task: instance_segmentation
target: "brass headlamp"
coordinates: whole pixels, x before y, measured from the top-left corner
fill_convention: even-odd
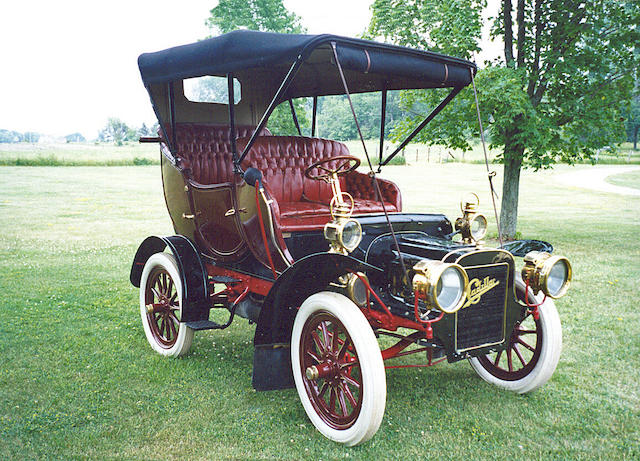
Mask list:
[[[362,230],[358,221],[349,218],[347,219],[344,218],[340,219],[335,219],[327,223],[324,228],[324,235],[330,244],[330,252],[345,253],[345,251],[349,253],[357,248],[362,238]]]
[[[339,183],[336,178],[332,185],[334,195],[330,203],[330,211],[333,219],[324,226],[324,236],[330,243],[330,252],[346,254],[351,252],[357,248],[362,239],[362,231],[360,223],[356,220],[350,218],[354,205],[354,201],[351,195],[340,190]]]
[[[471,192],[465,199],[461,201],[461,209],[463,216],[455,220],[455,228],[462,236],[464,243],[481,243],[481,239],[486,235],[488,224],[485,216],[477,212],[479,201],[479,197],[475,194]]]
[[[413,266],[415,273],[412,282],[414,291],[425,301],[430,308],[437,309],[449,314],[454,313],[460,309],[464,303],[467,296],[469,285],[468,275],[464,269],[458,264],[444,263],[440,261],[423,259]]]
[[[565,294],[570,285],[572,274],[572,268],[567,258],[560,256],[551,255],[550,253],[537,251],[530,251],[524,258],[524,266],[521,273],[523,280],[529,284],[535,295],[541,290],[546,295],[552,298],[559,298]]]

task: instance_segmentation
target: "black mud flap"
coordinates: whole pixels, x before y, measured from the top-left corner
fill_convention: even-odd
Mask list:
[[[258,391],[264,391],[286,389],[295,387],[291,364],[290,349],[290,344],[263,344],[255,346],[254,351],[252,385]]]

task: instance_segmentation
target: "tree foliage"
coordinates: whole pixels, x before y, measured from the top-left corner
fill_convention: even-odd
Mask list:
[[[76,132],[65,136],[65,139],[66,143],[82,143],[86,142],[86,138],[80,133]]]
[[[215,33],[226,33],[238,29],[247,29],[268,32],[291,33],[301,33],[305,32],[300,19],[296,14],[288,11],[281,0],[220,0],[217,6],[210,11],[211,15],[206,22],[207,26]],[[267,126],[274,134],[285,135],[298,135],[291,113],[289,102],[285,102],[276,107],[270,118]],[[304,100],[295,100],[294,105],[301,129],[305,129],[310,125]]]
[[[35,132],[25,132],[23,133],[4,129],[0,129],[0,143],[15,143],[24,142],[37,143],[41,135]]]
[[[479,12],[485,4],[485,0],[375,0],[371,8],[373,15],[366,35],[367,39],[382,38],[386,41],[399,45],[426,48],[437,52],[469,59],[473,53],[480,50],[478,42],[480,37],[482,24]]]
[[[623,113],[625,120],[625,125],[628,141],[633,143],[633,149],[637,150],[638,137],[640,130],[640,83],[636,83],[635,91],[631,100],[623,109]]]
[[[502,148],[501,161],[505,164],[501,213],[502,230],[506,237],[515,236],[520,175],[521,167],[546,168],[559,161],[571,162],[593,158],[597,149],[618,142],[623,135],[621,108],[630,98],[634,75],[640,67],[640,61],[633,48],[639,42],[640,4],[635,1],[597,0],[586,2],[574,0],[501,0],[501,10],[496,15],[492,33],[504,42],[504,55],[477,72],[477,84],[484,124],[494,147]],[[376,0],[372,6],[373,18],[368,32],[370,36],[380,36],[394,43],[424,47],[467,58],[478,49],[482,1],[462,1],[456,2]],[[479,135],[472,90],[468,87],[421,135],[421,141],[468,149],[468,136]],[[440,93],[412,91],[404,95],[403,104],[407,109],[423,113],[444,96]],[[408,118],[394,133],[397,138],[406,135],[424,115]]]
[[[241,28],[259,31],[287,33],[300,33],[304,32],[300,19],[296,14],[288,11],[281,0],[220,0],[217,6],[210,11],[211,15],[206,21],[206,25],[216,33],[225,33]]]
[[[138,139],[137,130],[131,128],[124,122],[118,118],[112,117],[109,118],[105,127],[99,132],[98,140],[102,142],[113,142],[115,145],[120,146],[126,141],[134,141]]]
[[[318,112],[318,136],[339,140],[349,140],[358,138],[357,130],[349,104],[346,96],[332,96],[319,99]],[[380,134],[381,96],[376,93],[351,94],[354,107],[364,139],[377,139]],[[395,127],[397,122],[406,115],[400,108],[400,94],[396,91],[388,91],[385,122],[387,133]]]

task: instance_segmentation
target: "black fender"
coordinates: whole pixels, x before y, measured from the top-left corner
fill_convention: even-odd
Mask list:
[[[149,258],[156,253],[162,252],[168,247],[176,260],[182,283],[182,311],[181,322],[188,322],[202,320],[208,320],[210,303],[209,302],[208,274],[197,250],[189,239],[180,235],[165,237],[150,236],[146,238],[139,247],[134,257],[130,275],[130,281],[134,286],[139,287],[144,266]]]
[[[261,391],[286,388],[294,386],[290,357],[290,347],[293,325],[298,308],[306,298],[315,293],[325,290],[330,282],[351,271],[359,271],[366,272],[382,270],[350,256],[332,253],[317,253],[305,257],[297,261],[280,275],[265,298],[258,320],[254,341],[254,361],[252,381],[254,388]]]
[[[549,253],[553,253],[553,246],[549,243],[544,241],[529,239],[525,240],[517,240],[504,243],[501,248],[509,252],[514,256],[523,257],[531,251],[541,251]]]

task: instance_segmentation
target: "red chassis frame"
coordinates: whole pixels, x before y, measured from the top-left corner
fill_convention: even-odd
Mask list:
[[[433,347],[425,346],[407,351],[405,349],[423,339],[429,340],[433,339],[433,333],[432,324],[439,321],[443,318],[444,312],[434,319],[426,320],[420,318],[418,308],[419,295],[416,291],[415,296],[414,315],[415,321],[393,315],[389,309],[371,287],[366,278],[359,274],[354,272],[367,288],[367,307],[360,309],[374,330],[381,334],[399,339],[397,343],[381,351],[382,357],[384,361],[395,358],[423,352],[427,352],[427,363],[421,364],[384,366],[388,369],[396,368],[429,367],[444,361],[446,357],[433,360]],[[236,304],[240,302],[250,293],[267,296],[274,282],[206,263],[207,272],[210,277],[226,277],[234,280],[227,282],[210,282],[224,284],[225,288],[216,292],[212,289],[211,300],[213,304],[223,296],[230,304]],[[408,328],[416,331],[408,335],[393,333],[399,328]],[[375,310],[371,308],[371,295],[381,308],[381,310]]]

